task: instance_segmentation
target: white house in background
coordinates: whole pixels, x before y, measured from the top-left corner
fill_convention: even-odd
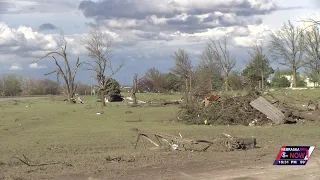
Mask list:
[[[319,87],[319,83],[316,82],[316,83],[311,82],[310,79],[311,78],[306,77],[308,78],[304,78],[304,80],[306,84],[307,87]],[[290,85],[291,89],[293,85],[293,75],[282,75],[282,76],[287,78],[290,82],[291,84]]]
[[[316,83],[310,81],[310,78],[306,78],[305,81],[307,85],[307,87],[319,87],[319,83],[318,82],[314,82]]]

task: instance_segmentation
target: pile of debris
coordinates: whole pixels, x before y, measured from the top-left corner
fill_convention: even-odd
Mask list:
[[[309,101],[307,108],[308,109],[304,111],[298,110],[294,107],[287,104],[283,102],[278,101],[274,101],[273,103],[272,101],[273,106],[274,106],[281,111],[284,115],[285,116],[284,121],[281,121],[280,124],[283,123],[295,123],[297,122],[306,120],[311,121],[320,121],[320,111],[319,106],[320,102],[315,102]]]
[[[294,107],[278,101],[277,100],[270,102],[261,96],[250,94],[244,96],[230,97],[226,98],[213,94],[211,94],[200,103],[194,102],[182,105],[179,114],[178,120],[188,124],[205,124],[228,125],[235,125],[240,124],[248,126],[251,126],[269,124],[291,124],[296,123],[302,120],[320,120],[320,113],[319,106],[309,102],[308,111],[302,111],[298,110]]]
[[[214,96],[210,102],[210,98],[206,98],[205,100],[200,103],[195,102],[184,104],[181,107],[179,114],[178,120],[182,121],[188,124],[202,124],[206,121],[206,124],[227,125],[234,125],[239,124],[248,125],[252,120],[257,120],[257,124],[263,124],[271,122],[264,114],[256,109],[249,104],[256,98],[252,96],[248,95],[246,96],[242,96],[226,98],[222,98]]]
[[[149,131],[141,131],[137,129],[135,130],[138,131],[138,135],[135,147],[136,150],[140,139],[145,149],[147,147],[143,140],[144,138],[157,148],[161,148],[162,147],[166,149],[176,150],[183,151],[197,151],[204,152],[216,142],[222,141],[227,151],[240,150],[255,149],[257,143],[256,138],[248,138],[234,137],[228,134],[223,133],[224,138],[217,138],[212,141],[205,140],[201,139],[196,140],[192,139],[183,138],[179,132],[179,136]]]

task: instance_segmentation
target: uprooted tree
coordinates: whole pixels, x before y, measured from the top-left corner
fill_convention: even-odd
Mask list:
[[[74,98],[77,87],[76,82],[75,84],[75,79],[78,69],[82,64],[79,59],[79,57],[77,58],[75,66],[72,72],[70,64],[67,54],[67,42],[64,37],[62,33],[60,33],[63,43],[63,44],[61,48],[61,51],[53,51],[48,53],[43,57],[36,61],[37,62],[38,62],[46,58],[51,56],[54,61],[57,68],[57,69],[53,71],[46,74],[44,75],[49,75],[55,73],[57,74],[57,80],[59,84],[59,77],[62,77],[64,82],[63,91],[67,94],[69,103],[74,103]],[[61,58],[63,59],[63,63],[58,62],[56,56]],[[62,67],[64,64],[64,70]]]
[[[98,93],[101,100],[101,107],[106,106],[105,101],[105,95],[107,90],[108,92],[107,85],[109,82],[108,80],[115,74],[123,67],[123,62],[114,70],[111,63],[111,57],[112,49],[111,51],[112,43],[112,38],[104,33],[100,28],[96,27],[97,28],[92,28],[89,32],[87,36],[83,37],[81,41],[84,44],[87,51],[90,59],[86,62],[84,62],[84,68],[87,70],[94,71],[96,74],[96,78],[98,82]],[[106,75],[106,71],[109,72],[109,75]]]

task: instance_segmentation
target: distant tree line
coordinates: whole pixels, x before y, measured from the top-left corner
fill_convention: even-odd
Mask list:
[[[264,89],[267,87],[301,87],[306,86],[304,79],[298,71],[304,68],[306,76],[315,84],[320,82],[320,37],[319,22],[309,19],[315,25],[308,28],[304,28],[294,25],[289,21],[271,35],[271,40],[268,47],[256,44],[248,52],[249,57],[246,62],[246,67],[241,70],[235,70],[236,62],[235,57],[231,52],[227,37],[219,38],[210,38],[198,59],[200,64],[193,65],[191,57],[188,52],[183,49],[179,49],[173,53],[172,58],[174,65],[169,72],[161,72],[155,67],[149,68],[143,77],[139,77],[134,85],[135,89],[141,92],[183,92],[187,100],[196,96],[203,96],[213,91],[222,91],[252,89]],[[95,73],[97,84],[97,93],[101,99],[111,93],[119,94],[119,84],[111,77],[115,74],[125,65],[121,62],[118,68],[112,68],[111,64],[112,50],[112,38],[103,33],[98,27],[90,30],[87,36],[83,37],[82,42],[88,53],[89,60],[85,61],[80,61],[78,56],[73,70],[67,55],[67,42],[61,33],[62,40],[61,51],[55,51],[47,53],[44,57],[40,58],[37,62],[45,58],[51,58],[56,65],[52,72],[47,73],[46,75],[56,73],[58,77],[62,78],[62,83],[53,81],[48,79],[40,79],[24,78],[17,75],[8,74],[0,76],[0,95],[4,96],[27,95],[66,94],[70,100],[77,94],[89,94],[91,90],[90,86],[79,82],[75,82],[77,71],[80,66],[87,70]],[[274,62],[289,69],[273,69],[270,64]],[[292,82],[291,82],[284,76],[292,76]],[[105,102],[101,100],[101,107],[105,106]]]
[[[5,74],[0,76],[0,96],[9,96],[30,95],[59,95],[63,93],[63,85],[62,85],[57,82],[49,79],[47,79],[25,78],[25,77],[14,74]],[[80,95],[90,94],[91,88],[89,85],[79,82],[77,83],[76,83],[78,87],[76,93]]]

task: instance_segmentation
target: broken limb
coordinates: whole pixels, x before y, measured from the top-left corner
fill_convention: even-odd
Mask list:
[[[167,134],[151,132],[152,131],[142,131],[144,132],[140,132],[137,139],[135,148],[137,148],[138,141],[140,140],[140,136],[142,136],[148,140],[150,142],[157,147],[158,147],[162,146],[160,142],[160,138],[161,139],[169,145],[169,147],[177,146],[177,145],[182,147],[186,150],[188,149],[184,148],[184,145],[189,144],[187,145],[192,145],[202,143],[204,143],[209,144],[204,148],[199,151],[205,151],[214,143],[206,140],[196,140],[181,138],[182,137],[180,134],[180,137]],[[159,145],[150,139],[149,135],[152,135],[156,137],[156,139],[158,139],[160,145]],[[171,143],[170,141],[171,139]]]
[[[60,164],[64,164],[60,162],[43,163],[39,164],[31,164],[30,160],[24,155],[22,155],[24,158],[24,160],[17,157],[15,157],[13,158],[17,159],[23,163],[28,166],[42,166],[51,165]],[[67,164],[66,162],[65,164]]]

